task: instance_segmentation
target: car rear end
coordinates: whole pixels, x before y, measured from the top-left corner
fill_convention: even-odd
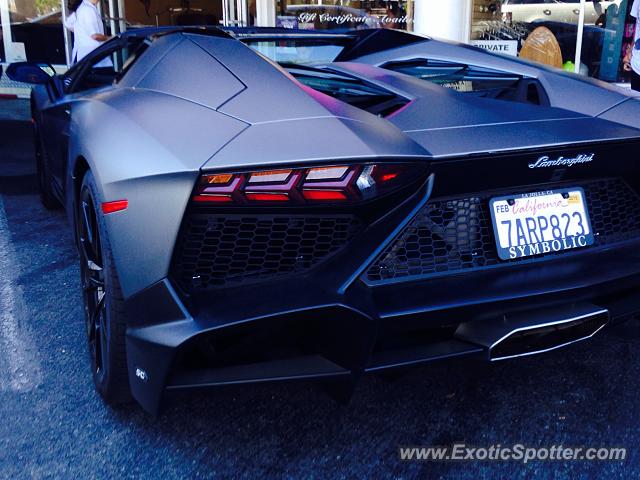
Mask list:
[[[258,382],[313,379],[352,386],[360,375],[455,357],[497,360],[546,351],[591,337],[611,322],[640,312],[640,216],[636,213],[640,191],[638,156],[640,132],[622,125],[557,108],[469,96],[393,72],[362,65],[335,65],[325,68],[297,67],[286,74],[259,58],[242,45],[220,47],[216,40],[192,39],[229,68],[244,86],[217,108],[216,112],[243,122],[243,127],[175,189],[153,188],[158,176],[133,179],[140,202],[132,202],[127,214],[111,219],[111,232],[127,296],[127,358],[132,395],[149,411],[158,412],[164,392]],[[167,276],[148,275],[123,260],[123,248],[130,249],[132,232]],[[137,204],[149,206],[151,198],[174,199],[179,206],[149,221],[138,214]]]
[[[336,380],[351,384],[362,374],[461,356],[495,360],[542,352],[591,337],[607,324],[640,312],[640,213],[640,177],[634,153],[640,148],[640,140],[625,140],[444,158],[359,160],[244,169],[205,169],[193,191],[174,251],[169,278],[128,300],[128,308],[135,321],[129,330],[128,347],[134,394],[148,410],[157,411],[160,392],[231,384],[300,379]],[[535,235],[521,241],[527,252],[510,257],[499,249],[499,218],[491,204],[538,198],[545,204],[559,199],[584,216],[585,232],[575,224],[559,226],[556,238],[547,234],[549,249],[528,247]],[[561,219],[562,210],[545,212]],[[537,228],[542,213],[535,212]],[[585,243],[574,240],[584,233]]]

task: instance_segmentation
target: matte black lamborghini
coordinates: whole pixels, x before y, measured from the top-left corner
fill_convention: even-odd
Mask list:
[[[164,392],[221,385],[295,379],[323,379],[347,393],[361,375],[455,357],[498,360],[551,350],[589,337],[611,322],[640,312],[640,132],[632,126],[637,100],[610,89],[549,70],[534,78],[521,74],[510,83],[474,94],[473,79],[458,78],[460,89],[424,80],[406,65],[426,40],[390,42],[382,51],[388,60],[382,65],[366,61],[274,62],[222,31],[173,28],[136,30],[111,40],[62,76],[50,77],[32,64],[12,65],[7,73],[16,78],[40,83],[31,96],[42,194],[46,206],[65,205],[79,248],[88,340],[96,388],[108,402],[123,402],[132,395],[147,411],[158,412]],[[554,85],[573,85],[575,93],[589,91],[589,103],[570,108]]]

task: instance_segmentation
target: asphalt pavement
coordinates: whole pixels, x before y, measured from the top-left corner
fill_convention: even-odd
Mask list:
[[[0,112],[12,120],[0,120],[0,479],[47,478],[405,478],[574,478],[585,477],[627,478],[638,476],[640,435],[640,328],[636,321],[608,329],[590,340],[552,353],[493,364],[441,363],[418,369],[396,380],[368,377],[361,382],[348,406],[337,404],[317,386],[304,383],[237,387],[178,397],[159,418],[151,418],[134,405],[116,410],[103,405],[92,386],[79,294],[79,274],[70,229],[62,212],[48,212],[40,205],[36,187],[30,129],[25,104],[0,100]],[[455,442],[476,446],[524,444],[531,447],[570,446],[620,446],[628,449],[625,461],[511,462],[400,462],[398,447],[445,445]]]

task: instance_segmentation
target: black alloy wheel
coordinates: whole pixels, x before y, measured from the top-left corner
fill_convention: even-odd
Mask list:
[[[106,295],[103,257],[95,206],[89,188],[85,187],[81,191],[79,208],[78,229],[78,235],[81,266],[81,276],[87,337],[91,356],[93,373],[98,383],[104,380],[108,366],[108,362],[106,358],[108,354],[108,328],[106,324]]]
[[[81,282],[87,340],[93,378],[96,389],[107,403],[112,404],[128,403],[131,399],[128,376],[125,345],[126,323],[123,297],[113,260],[103,214],[100,208],[99,195],[92,173],[86,172],[77,200],[75,222],[80,261]]]

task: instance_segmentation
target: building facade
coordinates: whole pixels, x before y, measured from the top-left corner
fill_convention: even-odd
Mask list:
[[[575,0],[571,1],[553,0],[101,0],[99,5],[107,32],[115,34],[131,28],[155,25],[199,25],[254,26],[333,30],[372,28],[392,28],[472,44],[503,54],[515,55],[612,82],[626,82],[626,74],[621,67],[624,54],[631,47],[634,19],[628,15],[632,0]],[[64,19],[71,13],[67,0],[0,0],[0,15],[1,25],[0,60],[5,63],[25,60],[45,62],[60,66],[70,65],[72,33],[63,28]]]

